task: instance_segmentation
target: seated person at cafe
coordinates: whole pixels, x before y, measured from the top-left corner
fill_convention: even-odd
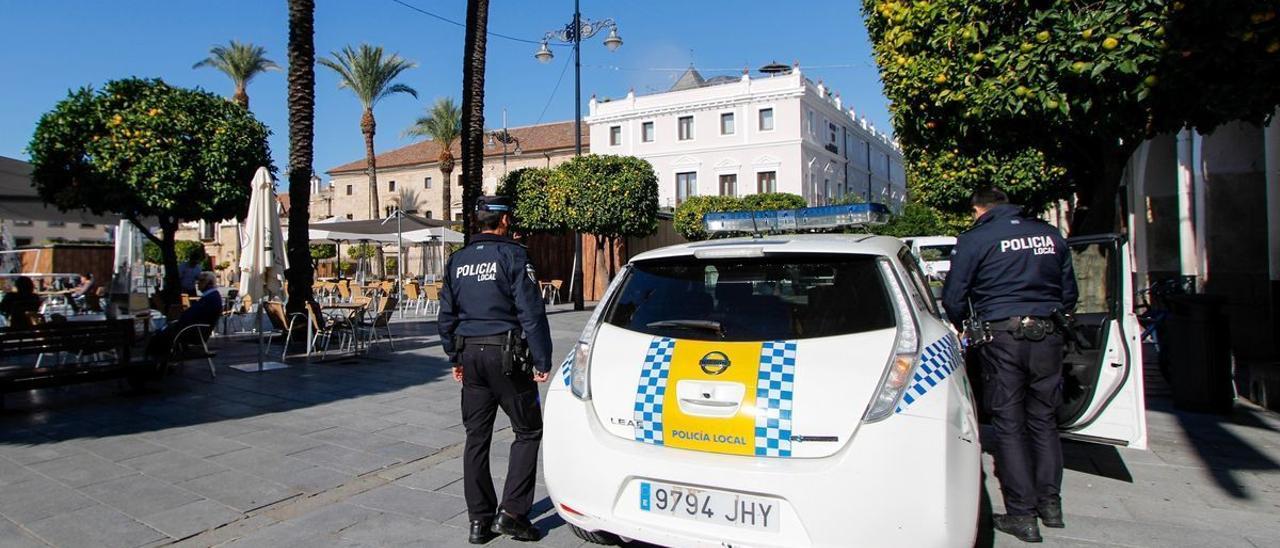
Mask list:
[[[215,273],[206,271],[199,273],[194,284],[200,293],[198,300],[194,300],[175,322],[169,324],[155,334],[148,343],[146,352],[148,356],[162,366],[167,359],[171,347],[177,334],[185,327],[196,324],[208,325],[212,328],[221,317],[223,309],[222,297],[216,285]],[[195,340],[184,338],[184,341]]]
[[[0,313],[4,314],[11,329],[28,329],[32,327],[30,315],[38,312],[41,305],[41,299],[35,292],[35,283],[28,277],[18,277],[14,283],[16,291],[6,293],[0,303]]]
[[[94,278],[92,273],[85,273],[80,276],[80,281],[78,285],[72,289],[69,295],[69,300],[73,308],[78,311],[86,309],[86,299],[94,286]]]

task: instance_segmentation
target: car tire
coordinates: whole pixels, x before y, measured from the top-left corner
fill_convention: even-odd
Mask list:
[[[581,539],[591,543],[603,545],[617,545],[621,543],[621,539],[614,534],[603,531],[587,531],[581,528],[571,524],[567,524],[575,535]]]

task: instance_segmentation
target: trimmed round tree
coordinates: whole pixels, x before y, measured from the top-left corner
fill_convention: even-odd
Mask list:
[[[28,149],[33,167],[32,181],[41,198],[61,209],[86,209],[99,214],[118,214],[134,223],[147,238],[159,247],[166,270],[164,293],[167,302],[175,302],[179,289],[175,235],[181,222],[202,220],[212,222],[245,215],[249,200],[252,176],[258,167],[272,167],[267,140],[270,130],[239,105],[207,92],[173,87],[158,79],[131,78],[108,82],[100,91],[87,87],[74,91],[40,119]],[[160,234],[151,232],[150,223],[159,226]]]
[[[567,219],[570,229],[595,236],[595,246],[597,274],[606,274],[604,279],[611,280],[619,267],[612,252],[619,238],[652,235],[657,229],[658,193],[657,176],[648,162],[635,157],[591,154],[577,157],[558,166],[556,170],[567,178],[573,192],[567,196]],[[549,201],[554,204],[558,203],[558,195],[550,193]],[[551,191],[558,190],[559,186],[553,183]]]
[[[515,203],[516,230],[525,233],[540,233],[561,232],[569,230],[568,211],[569,197],[572,193],[571,181],[559,170],[551,168],[521,168],[510,172],[504,177],[498,190],[499,195],[511,197]]]

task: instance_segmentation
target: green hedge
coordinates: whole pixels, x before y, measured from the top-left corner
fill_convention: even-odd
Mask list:
[[[703,218],[706,213],[730,211],[759,211],[781,209],[794,209],[806,207],[806,203],[802,196],[786,193],[765,193],[749,195],[741,198],[728,196],[694,196],[683,201],[675,210],[674,221],[674,229],[685,238],[694,241],[711,238],[704,230]]]

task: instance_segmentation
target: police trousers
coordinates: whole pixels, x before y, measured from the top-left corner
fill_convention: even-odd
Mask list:
[[[466,436],[464,459],[464,491],[469,515],[472,520],[492,518],[499,509],[522,518],[529,513],[533,500],[536,477],[537,459],[543,426],[537,384],[529,378],[504,375],[502,371],[503,347],[494,345],[466,345],[461,356],[463,375],[461,407]],[[496,413],[499,406],[509,418],[515,438],[511,446],[508,470],[501,507],[497,501],[490,469],[490,450]]]
[[[1062,383],[1063,335],[1055,331],[1040,341],[1017,339],[1008,330],[993,330],[992,341],[978,347],[983,367],[984,397],[995,435],[994,457],[997,478],[1000,482],[1007,514],[1016,516],[1035,515],[1037,504],[1059,501],[1063,469],[1063,460],[1057,424],[1056,412],[1062,398]]]

